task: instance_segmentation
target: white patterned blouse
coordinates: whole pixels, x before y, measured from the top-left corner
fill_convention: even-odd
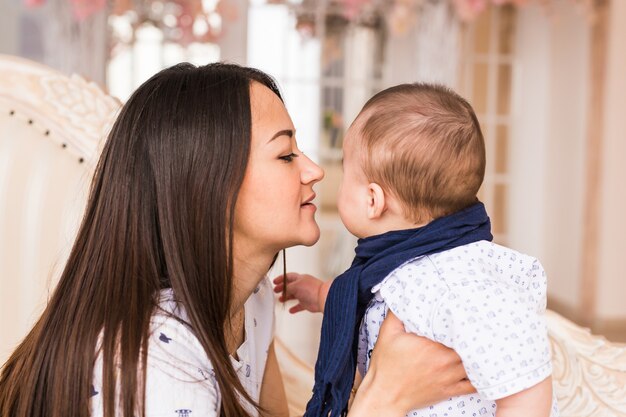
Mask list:
[[[151,319],[150,336],[148,347],[145,408],[147,417],[217,417],[220,413],[220,394],[212,366],[202,347],[188,323],[187,315],[182,305],[177,303],[172,289],[161,290],[159,307]],[[258,402],[270,344],[273,338],[274,328],[274,301],[271,283],[265,278],[245,303],[245,340],[237,351],[238,361],[231,357],[231,361],[241,382],[251,396]],[[99,354],[94,369],[94,377],[90,401],[92,417],[99,417],[103,415],[102,392],[102,358]],[[252,415],[259,415],[254,409],[246,405]]]

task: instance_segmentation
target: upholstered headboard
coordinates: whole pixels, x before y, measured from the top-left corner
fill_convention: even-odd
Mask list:
[[[68,77],[44,66],[15,57],[0,56],[0,360],[1,362],[29,328],[46,301],[49,289],[58,275],[68,253],[81,216],[90,179],[102,139],[120,104],[96,86],[76,76]]]

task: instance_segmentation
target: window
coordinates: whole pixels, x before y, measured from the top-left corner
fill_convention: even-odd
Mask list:
[[[134,9],[109,17],[109,27],[111,31],[113,45],[107,68],[107,87],[111,94],[125,101],[136,88],[154,74],[164,68],[185,61],[200,65],[218,61],[220,57],[220,49],[216,42],[218,33],[221,29],[221,19],[215,10],[216,0],[202,0],[202,10],[187,10],[182,7],[180,2],[166,1],[150,1],[141,3]]]
[[[512,120],[512,86],[515,63],[513,57],[515,10],[512,6],[488,7],[488,9],[466,28],[464,45],[465,53],[462,81],[463,95],[469,99],[480,121],[486,145],[487,163],[484,182],[478,196],[486,205],[492,221],[492,229],[496,243],[507,244],[509,231],[508,206],[508,195],[510,182],[509,169],[510,136]]]

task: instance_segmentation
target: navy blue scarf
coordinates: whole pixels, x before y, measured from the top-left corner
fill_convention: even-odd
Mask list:
[[[305,417],[335,417],[347,414],[347,407],[356,369],[356,360],[358,341],[358,330],[367,306],[373,296],[371,289],[395,269],[414,258],[447,250],[481,240],[492,240],[490,221],[483,204],[477,203],[467,208],[448,216],[437,219],[421,228],[389,232],[359,240],[355,258],[350,268],[334,280],[327,297],[321,333],[321,342],[315,369],[315,383],[312,397],[307,406]]]

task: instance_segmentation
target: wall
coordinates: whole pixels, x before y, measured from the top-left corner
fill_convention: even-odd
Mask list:
[[[582,233],[581,229],[584,183],[584,160],[588,71],[587,66],[589,51],[589,30],[584,17],[562,1],[555,6],[554,17],[548,16],[542,7],[534,6],[519,9],[516,49],[516,71],[514,79],[514,129],[511,150],[511,192],[510,196],[511,246],[540,258],[549,276],[549,297],[557,303],[572,306],[578,304],[580,279],[580,256]]]
[[[105,66],[109,51],[107,40],[107,13],[105,9],[88,17],[83,21],[77,21],[73,16],[71,2],[64,0],[48,0],[38,7],[27,8],[22,0],[0,0],[0,26],[2,30],[0,38],[0,54],[15,55],[45,64],[66,74],[77,73],[101,86],[105,86]]]
[[[609,27],[609,36],[606,77],[604,131],[602,147],[600,232],[597,307],[598,320],[620,321],[616,324],[626,331],[626,304],[624,300],[626,293],[626,275],[624,265],[626,250],[626,187],[623,182],[626,176],[626,107],[626,2],[619,0],[613,0],[611,4]]]
[[[623,300],[626,289],[626,283],[622,266],[626,244],[626,188],[623,183],[626,173],[626,165],[623,160],[626,153],[626,116],[626,78],[626,1],[611,1],[608,15],[606,64],[599,64],[605,82],[591,85],[591,26],[586,16],[561,1],[550,18],[538,7],[520,8],[518,21],[515,120],[515,131],[512,149],[513,179],[511,198],[511,246],[536,255],[542,260],[549,275],[549,307],[575,320],[582,320],[594,330],[616,340],[626,340],[626,304]],[[600,123],[600,165],[598,227],[597,266],[586,275],[587,283],[582,283],[584,213],[588,204],[586,186],[591,174],[587,153],[591,122]],[[595,85],[603,95],[603,117],[600,121],[587,118],[592,105],[591,95]],[[584,306],[582,288],[595,289],[590,308]]]
[[[16,54],[19,47],[19,39],[18,35],[19,25],[19,14],[21,10],[21,0],[0,0],[0,28],[2,28],[2,33],[0,37],[0,54]]]

